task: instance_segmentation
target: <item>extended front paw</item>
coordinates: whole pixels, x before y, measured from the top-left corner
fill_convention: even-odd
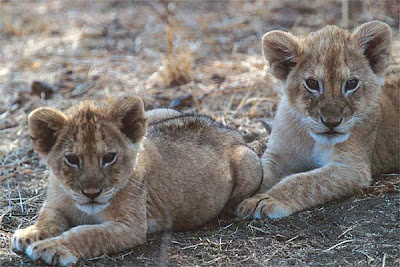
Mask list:
[[[69,249],[65,245],[61,244],[57,238],[48,239],[36,242],[28,246],[26,253],[31,259],[35,261],[40,259],[44,261],[48,264],[55,265],[67,266],[78,261],[78,257]]]
[[[246,199],[240,203],[236,211],[236,215],[240,218],[246,218],[263,219],[268,217],[274,219],[281,218],[289,216],[292,212],[290,206],[283,203],[267,194],[259,194],[255,196],[247,199]]]
[[[15,232],[12,238],[12,242],[11,243],[12,249],[16,250],[17,251],[23,251],[31,244],[37,241],[41,240],[45,238],[45,236],[40,229],[39,229],[34,225],[32,225],[24,229],[20,229]]]
[[[257,205],[260,200],[257,196],[246,199],[241,202],[238,206],[235,212],[236,216],[243,219],[249,219],[253,218],[254,213],[256,209]]]

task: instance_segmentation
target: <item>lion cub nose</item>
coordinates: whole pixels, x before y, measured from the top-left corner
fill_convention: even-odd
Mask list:
[[[337,119],[338,118],[334,118],[330,119],[326,118],[325,119],[321,116],[320,118],[322,123],[331,130],[335,130],[333,129],[342,123],[343,118]]]
[[[100,195],[102,191],[102,189],[99,190],[95,188],[90,188],[83,190],[82,188],[82,193],[87,197],[93,200],[94,199]]]

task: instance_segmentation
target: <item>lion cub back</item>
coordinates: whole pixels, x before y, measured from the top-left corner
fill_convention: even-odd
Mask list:
[[[245,145],[242,136],[235,130],[228,128],[208,117],[203,115],[187,114],[189,115],[182,114],[170,113],[170,116],[163,119],[158,119],[153,122],[149,120],[149,125],[147,134],[147,138],[161,138],[169,140],[175,140],[188,141],[193,145],[212,145],[215,147],[223,147],[236,144],[237,145]]]
[[[144,143],[144,153],[151,163],[145,168],[152,171],[147,177],[147,190],[148,197],[147,204],[148,222],[150,232],[169,229],[182,230],[196,227],[215,217],[223,210],[227,210],[239,203],[243,199],[253,194],[258,188],[262,179],[261,165],[256,153],[246,146],[240,133],[224,126],[205,116],[195,115],[182,115],[149,123],[147,134],[147,138]]]

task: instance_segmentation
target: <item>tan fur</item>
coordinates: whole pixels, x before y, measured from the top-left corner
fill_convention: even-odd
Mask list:
[[[372,177],[384,173],[400,173],[400,69],[391,69],[385,76],[385,72],[390,64],[391,38],[391,29],[385,23],[374,21],[362,25],[351,32],[334,26],[328,26],[303,38],[296,37],[289,33],[278,31],[268,32],[263,39],[264,56],[269,61],[273,75],[282,80],[284,94],[278,109],[268,147],[263,156],[264,182],[259,194],[242,202],[236,212],[239,217],[269,218],[278,218],[287,216],[293,213],[343,196],[370,185]],[[348,79],[354,76],[358,77],[360,84],[357,90],[347,94],[342,88]],[[321,82],[322,91],[316,92],[306,89],[305,81],[309,76]],[[328,125],[334,125],[333,130],[342,134],[321,134],[329,132]]]
[[[32,112],[29,118],[30,131],[35,148],[47,162],[51,172],[46,199],[36,223],[28,228],[16,231],[13,238],[13,247],[17,250],[26,252],[33,260],[41,259],[50,264],[67,265],[80,259],[92,258],[107,253],[115,253],[145,243],[147,233],[165,230],[183,230],[197,227],[215,217],[223,210],[230,210],[244,199],[252,195],[260,186],[262,178],[262,167],[256,154],[245,145],[239,133],[223,126],[204,116],[185,115],[173,110],[156,110],[148,112],[148,121],[141,100],[135,96],[116,100],[108,106],[86,101],[66,113],[50,108],[41,108]],[[68,165],[66,156],[78,155],[80,162],[78,167]],[[110,165],[101,165],[108,160],[103,157],[111,152],[116,153],[116,160]],[[89,203],[92,195],[94,203]]]
[[[150,110],[146,112],[147,119],[149,123],[157,122],[180,116],[183,114],[177,110],[165,108],[159,108],[161,109],[156,109]]]

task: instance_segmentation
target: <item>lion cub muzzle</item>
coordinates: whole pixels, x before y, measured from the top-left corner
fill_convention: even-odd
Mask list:
[[[101,188],[102,189],[93,188],[89,188],[87,189],[82,189],[81,191],[84,196],[85,194],[85,196],[93,201],[94,200],[101,194],[103,189]]]
[[[351,127],[353,124],[353,114],[350,107],[346,106],[345,100],[342,101],[338,100],[331,103],[326,103],[327,101],[321,100],[318,108],[314,111],[309,114],[311,118],[309,124],[312,137],[317,141],[321,143],[328,144],[333,144],[340,143],[345,141],[349,138],[350,134]]]

